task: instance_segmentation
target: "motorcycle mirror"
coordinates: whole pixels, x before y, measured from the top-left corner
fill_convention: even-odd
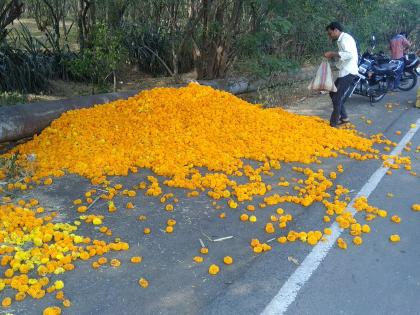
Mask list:
[[[372,35],[371,37],[370,44],[371,47],[373,51],[374,47],[375,49],[376,43],[376,39],[375,35]]]

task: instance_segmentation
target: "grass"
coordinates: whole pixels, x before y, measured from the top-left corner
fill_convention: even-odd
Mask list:
[[[22,31],[22,25],[28,29],[32,35],[34,37],[42,42],[46,42],[45,34],[38,29],[35,19],[31,18],[22,18],[7,27],[10,30]],[[77,42],[77,28],[75,24],[74,24],[68,36],[68,40],[70,49],[74,50],[78,50],[79,46]],[[62,23],[60,23],[60,30],[61,40],[64,41],[64,33],[62,27]],[[66,20],[66,27],[68,28],[72,25],[72,20]]]
[[[27,103],[28,101],[28,97],[25,95],[15,92],[0,92],[0,106],[4,106],[13,105],[21,103]]]

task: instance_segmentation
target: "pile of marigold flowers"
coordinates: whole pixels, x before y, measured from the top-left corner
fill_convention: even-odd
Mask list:
[[[397,145],[380,135],[364,138],[355,131],[331,128],[328,123],[319,118],[295,115],[280,109],[265,109],[260,106],[250,104],[228,93],[196,84],[191,84],[183,88],[158,88],[143,92],[128,99],[65,113],[31,141],[18,146],[4,157],[17,156],[17,163],[33,174],[24,178],[23,182],[10,183],[5,190],[12,191],[26,190],[38,184],[51,185],[54,177],[75,174],[89,178],[93,184],[103,186],[101,195],[95,190],[88,191],[82,198],[74,200],[73,205],[86,223],[100,226],[100,232],[112,237],[111,229],[103,225],[104,217],[85,213],[89,212],[98,197],[107,200],[109,213],[118,212],[113,199],[117,196],[136,197],[141,189],[145,195],[158,197],[166,212],[176,211],[177,198],[172,194],[164,194],[161,184],[155,176],[148,176],[147,181],[123,190],[121,184],[111,185],[108,176],[125,176],[145,167],[166,178],[163,185],[189,189],[188,197],[195,197],[206,191],[218,210],[222,199],[226,208],[239,209],[238,220],[244,224],[256,224],[258,209],[276,206],[268,222],[264,222],[263,230],[281,244],[299,241],[313,246],[331,235],[331,229],[308,231],[295,231],[287,229],[294,217],[276,205],[291,203],[307,207],[319,201],[325,208],[324,223],[336,221],[342,229],[348,229],[355,245],[363,244],[362,236],[370,232],[368,224],[360,224],[347,209],[350,200],[348,188],[334,184],[339,173],[345,172],[343,166],[338,164],[336,171],[328,172],[319,167],[324,158],[346,157],[361,161],[373,159],[383,160],[385,165],[393,169],[403,167],[411,172],[410,158],[384,155],[374,146],[385,145],[389,147]],[[51,284],[48,275],[57,275],[73,269],[76,260],[86,260],[113,250],[127,250],[130,246],[125,242],[107,243],[76,235],[77,224],[53,223],[53,216],[44,216],[35,201],[21,201],[17,204],[5,199],[0,208],[0,240],[6,244],[0,247],[1,265],[9,267],[0,281],[0,290],[7,286],[16,290],[15,301],[24,299],[28,295],[36,299],[62,289],[62,282]],[[369,205],[365,197],[355,200],[354,206],[357,211],[366,213],[366,221],[387,216],[387,211]],[[263,176],[272,176],[287,163],[301,164],[305,167],[293,166],[292,170],[299,178],[279,178],[277,186],[264,183]],[[248,243],[255,254],[271,251],[272,245],[254,238]],[[176,234],[176,221],[170,218],[166,223],[165,233]],[[207,272],[212,275],[218,274],[223,267],[212,263]],[[98,268],[109,262],[102,256],[91,265]],[[145,289],[149,286],[149,281],[141,277],[138,284]],[[337,245],[344,250],[348,247],[344,239],[340,238]],[[233,257],[227,256],[222,260],[225,265],[233,264]],[[194,256],[193,261],[198,264],[204,261],[203,256]],[[131,263],[141,263],[142,257],[132,257]],[[120,260],[112,259],[110,265],[119,267]],[[257,205],[251,204],[256,196],[263,201]],[[127,209],[136,208],[132,201],[125,204]],[[390,241],[399,242],[399,236],[391,235]],[[396,224],[402,220],[394,215],[391,220]],[[252,166],[249,160],[258,161],[259,167]],[[142,232],[149,235],[152,231],[148,226]],[[413,205],[413,211],[420,211],[420,205]],[[146,221],[146,216],[138,216],[138,221]],[[200,254],[206,255],[209,250],[202,248]],[[9,306],[11,301],[4,300],[2,305]],[[227,216],[224,211],[218,216],[222,219]],[[316,170],[308,166],[318,165]],[[295,193],[284,192],[286,188]],[[30,243],[30,248],[21,246]],[[62,292],[59,297],[65,299]]]
[[[244,159],[270,162],[272,166],[280,166],[280,162],[295,162],[310,163],[315,162],[321,157],[335,157],[339,154],[355,154],[354,158],[373,158],[379,151],[372,148],[373,141],[358,136],[354,132],[330,128],[327,123],[318,118],[294,115],[281,109],[265,109],[248,103],[228,93],[195,84],[182,88],[158,88],[143,92],[126,100],[120,100],[91,108],[71,111],[65,113],[31,141],[15,148],[11,153],[19,153],[19,163],[25,166],[31,164],[35,171],[35,180],[50,176],[62,176],[62,172],[73,173],[90,178],[94,183],[103,183],[107,175],[126,175],[130,172],[136,172],[138,168],[151,168],[156,174],[170,177],[168,185],[189,188],[218,188],[224,185],[232,185],[225,176],[209,177],[197,172],[197,168],[204,167],[211,171],[230,175],[245,169]],[[346,149],[355,149],[366,154],[354,153]]]

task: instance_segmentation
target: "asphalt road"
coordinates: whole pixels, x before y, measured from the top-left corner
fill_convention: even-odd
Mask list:
[[[92,209],[93,213],[104,214],[106,225],[112,227],[113,235],[131,243],[130,251],[107,254],[108,259],[116,257],[123,262],[120,268],[105,266],[98,270],[91,269],[91,261],[78,263],[76,270],[55,278],[64,280],[66,297],[72,301],[72,307],[62,310],[64,314],[261,314],[314,247],[298,242],[283,246],[274,241],[272,251],[258,255],[253,254],[249,244],[252,237],[264,241],[270,239],[262,227],[277,207],[269,207],[257,210],[258,223],[245,225],[238,219],[243,209],[228,209],[224,203],[221,210],[215,210],[205,193],[195,198],[187,198],[182,190],[165,188],[165,192],[173,192],[180,200],[173,213],[164,212],[161,203],[155,198],[138,195],[133,203],[137,206],[132,210],[125,209],[126,198],[115,199],[115,203],[120,210],[115,214],[107,214],[105,202],[99,200]],[[420,214],[410,210],[412,203],[420,203],[420,179],[403,170],[399,170],[383,178],[369,198],[371,204],[389,211],[389,217],[375,220],[371,225],[372,232],[364,238],[363,246],[350,245],[346,252],[334,246],[306,283],[301,288],[287,310],[288,314],[416,314],[420,308],[420,274],[419,269],[420,247]],[[420,118],[420,110],[414,107],[416,90],[387,96],[372,108],[365,97],[354,96],[347,103],[350,118],[357,128],[369,135],[382,132],[391,140],[399,142],[410,129],[410,125]],[[91,187],[88,181],[75,176],[66,176],[50,186],[39,186],[25,196],[38,198],[47,210],[60,210],[60,220],[68,222],[78,218],[71,201],[78,198]],[[369,178],[382,164],[378,161],[361,162],[341,158],[325,161],[321,166],[325,171],[335,169],[337,164],[342,163],[345,171],[337,179],[336,183],[351,189],[350,197],[355,196]],[[295,218],[288,228],[296,230],[322,229],[330,225],[321,221],[325,208],[317,203],[305,209],[288,203],[283,208]],[[15,314],[41,314],[45,306],[60,305],[51,295],[39,301],[28,299],[0,312]],[[305,102],[290,110],[327,117],[331,109],[327,98],[321,96],[316,108]],[[138,183],[151,173],[144,170],[124,178],[114,178],[114,182],[129,187]],[[200,238],[210,250],[202,264],[195,264],[191,258],[199,254]],[[279,176],[290,175],[290,166],[285,166],[272,177],[263,178],[266,183],[277,183]],[[413,151],[404,153],[411,156],[414,171],[420,174],[420,154]],[[78,233],[94,237],[104,237],[90,226],[82,225]],[[174,234],[163,233],[168,218],[177,219]],[[217,276],[210,276],[207,271],[211,263],[217,263],[222,269]],[[150,287],[143,290],[136,281],[141,277],[148,278]],[[144,256],[141,265],[130,264],[129,258],[137,255]],[[388,236],[396,233],[402,237],[399,244],[389,243]],[[227,254],[234,258],[234,264],[226,267],[221,260]],[[401,224],[392,223],[389,218],[391,214],[397,214],[403,219]],[[420,131],[412,138],[412,148],[420,146]],[[151,235],[143,235],[143,227],[152,227]],[[141,214],[149,219],[143,223],[135,219]],[[226,212],[226,220],[218,217],[222,211]],[[362,120],[362,116],[373,121],[371,125]],[[231,238],[216,242],[212,240],[231,236]],[[387,192],[393,192],[394,198],[387,197]],[[351,244],[351,239],[346,232],[344,236]],[[396,135],[395,130],[400,130],[403,135]]]

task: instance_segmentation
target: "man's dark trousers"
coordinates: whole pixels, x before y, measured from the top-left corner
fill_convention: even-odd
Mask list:
[[[349,94],[350,90],[353,86],[356,76],[351,74],[345,75],[347,76],[336,78],[335,85],[337,89],[337,92],[330,92],[330,96],[332,100],[333,106],[333,111],[331,115],[330,121],[330,125],[334,127],[338,125],[340,120],[347,120],[348,118],[345,108],[344,104]]]

